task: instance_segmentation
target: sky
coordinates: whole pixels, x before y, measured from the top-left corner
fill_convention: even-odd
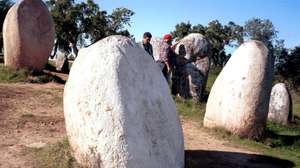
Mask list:
[[[192,25],[199,24],[206,25],[211,21],[217,19],[223,24],[227,24],[230,20],[242,26],[248,20],[252,18],[270,19],[273,23],[275,27],[279,32],[278,37],[285,40],[285,47],[290,48],[300,45],[300,0],[147,0],[95,0],[95,2],[99,4],[100,8],[109,12],[118,7],[125,7],[135,12],[135,14],[132,18],[131,25],[128,29],[135,37],[137,41],[141,40],[142,36],[145,31],[151,32],[154,37],[161,37],[165,34],[174,30],[177,23],[189,21]]]

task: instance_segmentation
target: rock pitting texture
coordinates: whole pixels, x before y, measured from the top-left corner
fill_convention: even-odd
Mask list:
[[[217,78],[212,88],[208,99],[204,121],[204,127],[220,127],[240,136],[254,139],[261,138],[265,129],[267,119],[270,95],[272,85],[273,73],[273,58],[268,54],[268,50],[264,45],[264,44],[258,41],[250,41],[241,45],[234,53]]]
[[[270,100],[269,107],[268,119],[274,122],[281,124],[287,124],[292,121],[292,100],[289,92],[285,84],[283,83],[278,83],[272,88]]]
[[[4,52],[4,59],[5,65],[18,69],[23,68],[36,71],[41,71],[47,63],[50,54],[53,47],[54,41],[54,24],[51,16],[46,5],[40,0],[20,0],[10,9],[6,16],[3,26]]]
[[[170,95],[168,85],[158,67],[153,61],[153,59],[146,54],[143,49],[126,37],[118,36],[111,36],[100,41],[85,49],[81,49],[71,69],[64,93],[64,111],[66,123],[67,134],[76,159],[81,165],[96,168],[170,168],[184,168],[184,156],[183,135],[182,130],[176,110],[175,103]]]

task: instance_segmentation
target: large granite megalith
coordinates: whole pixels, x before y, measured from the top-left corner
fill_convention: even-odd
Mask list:
[[[153,56],[155,61],[158,61],[159,59],[159,57],[160,49],[163,44],[163,39],[161,38],[154,38],[156,37],[152,38],[150,43],[151,43],[153,50]]]
[[[67,134],[75,157],[80,164],[84,166],[98,168],[184,168],[184,147],[182,130],[176,110],[175,104],[169,92],[168,85],[163,76],[159,68],[155,63],[152,58],[145,54],[142,48],[128,38],[121,36],[110,36],[100,41],[85,49],[80,50],[78,56],[72,66],[69,77],[65,87],[64,96],[64,110]]]
[[[176,45],[175,52],[177,56],[177,66],[175,70],[174,70],[172,82],[173,86],[172,91],[173,94],[177,94],[184,98],[192,98],[197,101],[201,101],[206,85],[209,71],[210,67],[210,59],[211,49],[209,41],[202,35],[198,33],[192,33],[180,40]]]
[[[287,124],[292,121],[292,115],[293,117],[292,110],[292,101],[291,96],[285,84],[283,83],[277,83],[277,84],[273,86],[270,99],[269,108],[268,119],[276,123],[283,124]]]
[[[42,0],[19,0],[9,11],[6,16],[3,26],[4,52],[4,59],[5,65],[18,69],[23,68],[30,70],[37,71],[41,71],[46,65],[54,43],[54,24],[51,16],[46,5],[44,4]]]
[[[223,69],[217,78],[212,88],[208,99],[204,121],[204,127],[219,127],[224,128],[229,131],[242,137],[257,139],[263,135],[265,128],[267,119],[270,95],[271,91],[273,74],[273,58],[268,54],[268,50],[262,42],[256,41],[250,41],[243,44],[236,50]]]

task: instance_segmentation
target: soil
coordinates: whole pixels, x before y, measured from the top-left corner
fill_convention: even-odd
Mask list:
[[[0,168],[27,168],[34,167],[34,163],[26,148],[36,148],[55,143],[66,137],[63,112],[63,91],[64,85],[55,83],[41,84],[27,84],[20,83],[16,84],[0,84],[0,154]],[[237,146],[227,141],[215,137],[197,123],[197,122],[187,119],[181,119],[185,138],[186,160],[186,167],[196,168],[197,167],[232,167],[236,168],[241,167],[284,167],[289,163],[286,161],[261,155],[257,152]]]

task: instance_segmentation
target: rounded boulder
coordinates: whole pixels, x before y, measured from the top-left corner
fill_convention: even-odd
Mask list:
[[[204,127],[221,127],[228,131],[241,137],[256,139],[261,138],[265,130],[268,112],[269,102],[273,76],[273,58],[268,54],[268,50],[262,42],[256,41],[250,41],[241,45],[233,54],[217,78],[213,85],[208,99],[204,121]]]
[[[285,84],[283,83],[277,83],[277,84],[273,86],[270,99],[269,108],[268,119],[276,123],[283,124],[287,124],[292,121],[292,100],[289,92]]]
[[[46,5],[40,0],[21,0],[16,2],[7,13],[3,26],[4,55],[4,61],[7,66],[18,69],[22,68],[35,71],[41,71],[46,65],[54,44],[54,24],[51,16]]]
[[[196,33],[192,33],[182,39],[177,43],[175,48],[175,52],[177,56],[177,65],[173,75],[173,94],[177,94],[183,98],[191,98],[197,102],[202,100],[204,91],[205,91],[210,65],[211,46],[209,42],[202,34]]]

